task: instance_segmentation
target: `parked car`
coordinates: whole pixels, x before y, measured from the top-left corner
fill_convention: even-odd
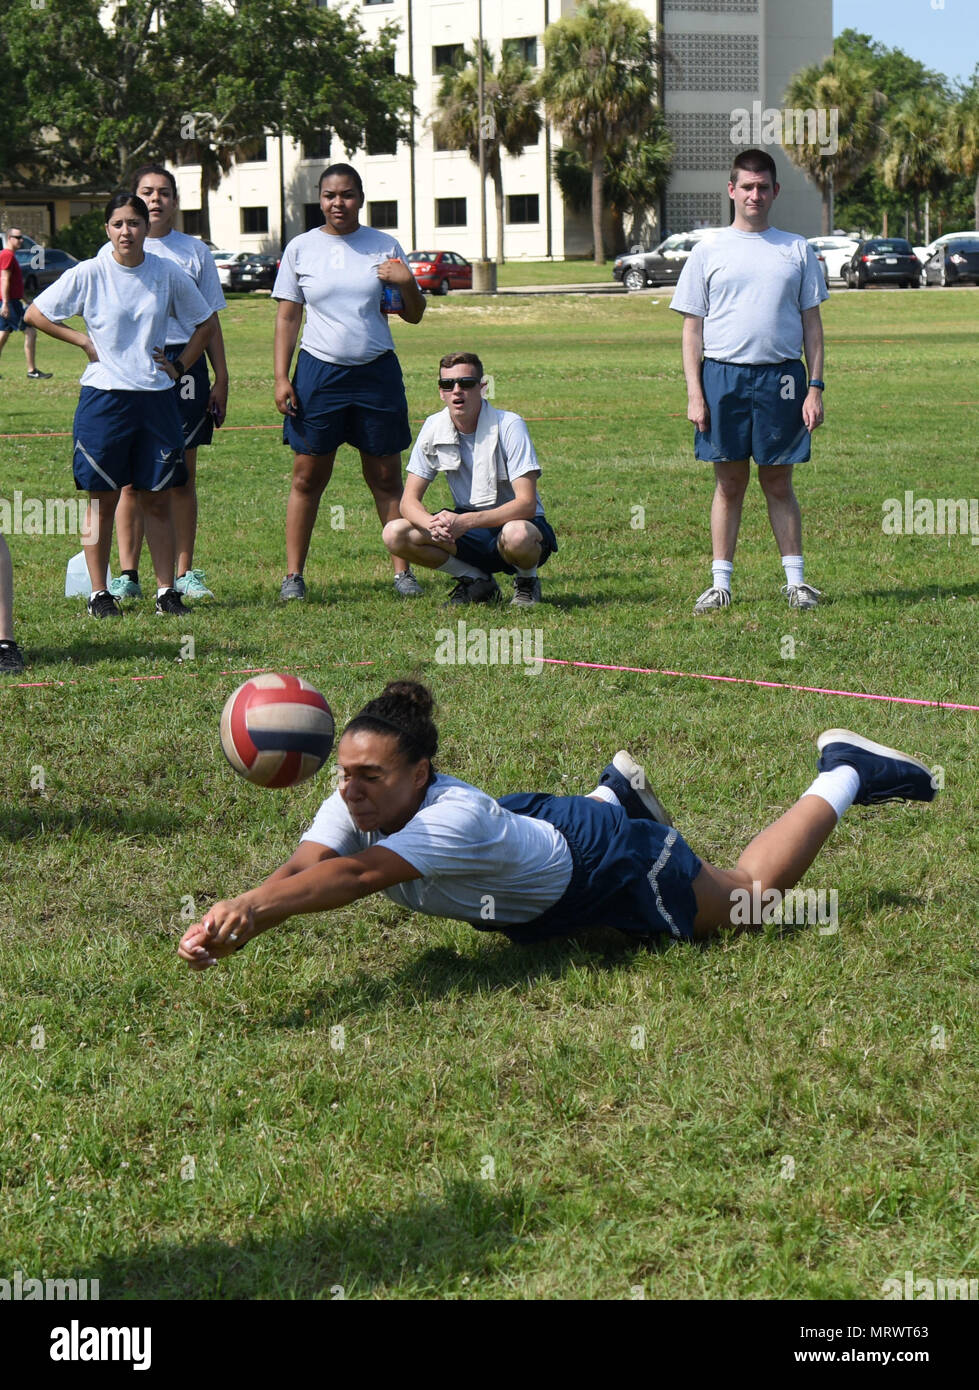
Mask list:
[[[640,290],[650,285],[663,284],[675,284],[688,257],[699,240],[717,235],[721,228],[704,228],[685,233],[668,235],[654,250],[634,252],[617,257],[613,265],[613,279],[624,284],[627,290]]]
[[[946,286],[968,283],[979,284],[979,235],[974,235],[972,239],[959,237],[936,248],[921,268],[923,283]]]
[[[914,248],[919,261],[923,264],[929,259],[937,248],[950,242],[962,239],[973,240],[979,236],[979,232],[973,231],[959,231],[945,234],[931,241],[927,246]]]
[[[235,260],[238,254],[227,250],[213,250],[212,254],[218,273],[219,282],[224,289],[230,288],[231,263]]]
[[[823,259],[827,284],[831,280],[840,280],[844,278],[844,268],[859,244],[860,238],[853,238],[845,236],[828,235],[808,238],[809,243],[817,254],[817,259],[821,255]]]
[[[236,291],[250,291],[258,289],[271,289],[274,283],[280,258],[269,254],[240,253],[230,262],[229,289]]]
[[[914,288],[919,287],[921,271],[920,265],[909,242],[902,238],[872,238],[861,242],[844,268],[844,278],[848,288],[864,288],[870,283],[891,283]]]
[[[15,253],[23,277],[25,294],[32,298],[53,283],[68,269],[78,263],[77,258],[59,249],[44,246],[25,234],[21,247]]]
[[[420,290],[445,295],[452,289],[472,289],[472,264],[456,253],[449,251],[411,251],[407,256],[407,261]]]

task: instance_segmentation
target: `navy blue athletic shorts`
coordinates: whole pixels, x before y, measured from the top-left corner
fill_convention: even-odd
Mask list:
[[[799,463],[810,459],[811,436],[802,419],[802,408],[808,389],[807,372],[801,360],[787,360],[776,364],[738,365],[705,358],[702,365],[702,388],[710,414],[710,429],[707,434],[695,429],[695,456],[698,460],[718,462],[753,459],[760,466]]]
[[[11,311],[9,316],[0,316],[0,332],[24,331],[26,327],[24,320],[26,308],[22,300],[16,299],[10,299],[9,304]]]
[[[202,353],[194,364],[174,386],[177,402],[182,424],[184,448],[188,449],[211,444],[214,430],[214,420],[207,408],[210,391],[210,382],[206,362],[206,354]],[[168,345],[165,349],[165,357],[172,363],[181,357],[186,345]]]
[[[665,933],[679,939],[691,940],[697,907],[692,885],[702,863],[675,829],[650,820],[631,820],[622,807],[583,796],[556,796],[534,793],[498,797],[499,804],[513,813],[547,821],[562,833],[572,853],[573,873],[563,896],[546,912],[528,922],[501,927],[488,923],[472,923],[480,930],[502,930],[512,941],[524,943],[571,934],[586,927],[604,926],[642,935]]]
[[[509,574],[517,573],[516,567],[502,559],[496,544],[503,527],[490,528],[474,528],[455,540],[457,558],[488,573],[503,572]],[[541,533],[542,541],[538,567],[544,564],[551,554],[559,549],[555,533],[542,513],[529,520]],[[454,508],[455,513],[461,513],[472,509]]]
[[[401,368],[392,350],[365,364],[347,366],[323,361],[301,350],[292,383],[299,403],[296,415],[285,416],[282,441],[298,453],[313,455],[333,454],[344,442],[368,455],[383,457],[398,454],[411,444],[411,430]]]
[[[181,423],[175,393],[171,390],[151,391],[105,390],[83,385],[74,418],[73,433],[74,442],[73,469],[77,489],[91,491],[115,491],[130,483],[139,490],[161,491],[187,482]]]

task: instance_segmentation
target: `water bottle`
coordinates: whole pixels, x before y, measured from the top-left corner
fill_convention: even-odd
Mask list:
[[[382,289],[382,312],[386,314],[401,312],[403,306],[403,297],[401,291],[395,286],[384,282]]]
[[[83,596],[88,597],[91,592],[91,585],[84,551],[80,551],[69,560],[66,571],[65,586],[65,597]],[[107,571],[107,585],[111,584],[112,580],[111,571]]]

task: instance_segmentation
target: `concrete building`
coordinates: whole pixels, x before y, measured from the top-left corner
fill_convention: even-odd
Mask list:
[[[730,221],[725,177],[734,151],[747,143],[770,147],[783,185],[774,220],[783,228],[813,236],[820,228],[819,192],[791,163],[777,138],[795,136],[794,120],[781,118],[786,83],[799,68],[822,60],[832,52],[832,0],[632,0],[661,29],[665,48],[664,110],[677,147],[674,168],[657,224],[635,233],[645,240],[657,233]],[[436,150],[429,122],[439,86],[438,70],[463,48],[475,48],[478,0],[339,0],[373,36],[385,21],[400,25],[395,67],[416,79],[414,141],[387,153],[354,152],[349,158],[363,176],[367,196],[366,221],[391,231],[407,249],[427,247],[457,251],[470,260],[481,254],[479,170],[465,151]],[[317,177],[328,162],[349,157],[326,131],[309,149],[270,136],[237,163],[209,199],[211,239],[223,249],[276,251],[283,240],[320,223]],[[562,141],[547,123],[537,144],[516,158],[503,155],[506,258],[584,257],[591,254],[591,215],[566,209],[556,182],[548,174],[552,151]],[[575,10],[571,0],[499,0],[483,4],[483,37],[496,56],[505,44],[516,44],[537,69],[544,63],[543,32],[550,22]],[[0,220],[18,219],[25,230],[53,241],[58,227],[89,205],[51,196],[26,197],[0,191]],[[176,167],[185,231],[200,232],[200,170],[190,165]],[[495,254],[496,230],[492,183],[486,182],[487,241],[490,257]]]

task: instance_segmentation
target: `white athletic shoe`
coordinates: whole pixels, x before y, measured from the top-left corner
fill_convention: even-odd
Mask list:
[[[806,610],[816,607],[823,594],[809,584],[804,583],[797,585],[785,584],[780,591],[787,596],[790,607]]]
[[[731,603],[731,595],[729,590],[712,586],[703,592],[696,601],[694,611],[695,615],[701,615],[712,610],[729,607]]]

